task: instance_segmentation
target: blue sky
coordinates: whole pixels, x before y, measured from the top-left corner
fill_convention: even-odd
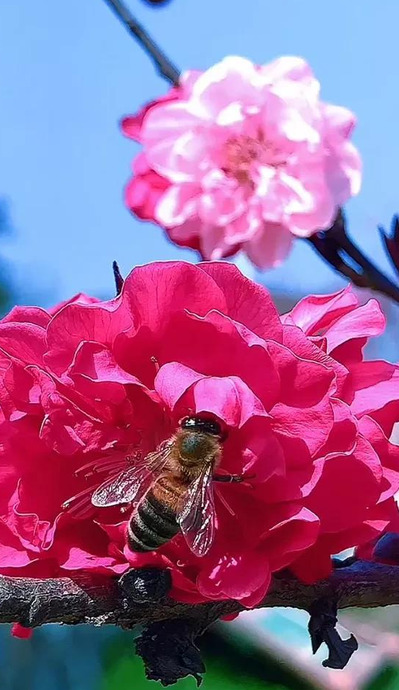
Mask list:
[[[105,296],[112,288],[111,262],[116,257],[125,273],[135,264],[157,259],[197,259],[193,253],[171,246],[158,228],[136,222],[123,206],[122,193],[136,148],[121,136],[117,125],[122,115],[137,110],[142,103],[166,91],[167,86],[155,73],[151,63],[101,0],[20,0],[0,3],[0,194],[9,199],[12,221],[16,231],[3,250],[15,268],[18,281],[43,302],[54,302],[80,290]],[[352,108],[359,118],[355,139],[364,159],[364,181],[361,195],[347,206],[352,234],[382,265],[386,265],[375,228],[378,222],[388,223],[392,214],[399,210],[398,166],[399,140],[398,120],[399,104],[397,29],[399,22],[399,3],[395,0],[367,3],[362,0],[339,0],[320,2],[305,0],[174,0],[163,10],[150,10],[138,0],[130,0],[129,5],[180,68],[205,68],[228,54],[242,54],[259,63],[287,53],[306,57],[322,84],[323,99]],[[298,242],[290,259],[281,269],[263,274],[264,283],[272,287],[301,292],[326,290],[340,283],[307,246]]]

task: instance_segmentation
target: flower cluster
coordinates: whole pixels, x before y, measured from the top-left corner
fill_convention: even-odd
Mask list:
[[[361,180],[361,164],[358,152],[349,140],[355,123],[354,114],[345,108],[325,103],[319,99],[320,86],[307,63],[300,58],[284,57],[260,67],[245,58],[229,57],[204,72],[190,71],[184,74],[178,87],[145,107],[138,115],[125,118],[122,124],[123,134],[143,144],[143,150],[133,162],[133,177],[126,189],[126,204],[139,218],[154,221],[164,227],[173,243],[198,249],[203,258],[213,260],[231,256],[242,248],[254,264],[261,268],[278,265],[288,253],[294,237],[307,237],[331,225],[340,206],[359,191]]]
[[[0,573],[5,574],[50,577],[82,570],[114,574],[133,566],[156,565],[171,569],[174,597],[183,601],[234,598],[251,607],[266,594],[272,573],[288,566],[306,582],[326,576],[331,570],[330,556],[344,548],[365,543],[381,534],[397,511],[393,497],[399,486],[399,449],[387,441],[398,412],[398,368],[383,361],[363,361],[362,350],[368,338],[381,332],[385,321],[375,299],[360,307],[350,288],[329,296],[305,298],[286,316],[280,317],[267,290],[243,277],[236,267],[223,263],[192,265],[172,261],[134,268],[117,298],[103,302],[80,296],[50,313],[38,308],[18,307],[0,322]],[[123,471],[137,452],[144,456],[173,434],[184,415],[206,415],[219,422],[225,430],[220,471],[249,477],[243,484],[215,484],[216,535],[207,555],[195,557],[180,533],[157,551],[135,554],[127,547],[125,533],[129,512],[118,507],[96,508],[91,503],[92,492],[107,479]]]

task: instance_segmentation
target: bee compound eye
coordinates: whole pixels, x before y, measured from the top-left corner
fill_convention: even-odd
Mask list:
[[[184,417],[180,422],[180,426],[184,429],[194,429],[197,425],[197,419],[194,417]]]
[[[215,420],[209,419],[205,419],[201,418],[199,421],[199,425],[202,431],[212,435],[218,436],[222,436],[222,431],[220,423]]]
[[[213,419],[205,417],[199,416],[192,416],[183,418],[180,422],[180,425],[182,429],[205,433],[223,438],[227,435],[222,430],[221,424],[217,421]]]

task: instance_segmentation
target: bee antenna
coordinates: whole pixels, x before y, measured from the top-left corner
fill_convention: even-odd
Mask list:
[[[115,282],[116,292],[116,296],[118,296],[121,292],[124,282],[124,280],[120,272],[120,270],[117,261],[114,260],[112,265],[114,278]]]

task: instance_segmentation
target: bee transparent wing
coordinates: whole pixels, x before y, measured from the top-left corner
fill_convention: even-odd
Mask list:
[[[124,471],[118,475],[106,481],[97,488],[94,492],[91,499],[92,504],[97,507],[109,507],[124,503],[138,502],[146,493],[155,479],[160,475],[168,460],[172,446],[171,442],[163,443],[160,448],[140,459],[136,459],[134,466]]]
[[[214,468],[210,465],[189,485],[182,504],[178,512],[177,519],[181,530],[192,552],[197,556],[204,556],[209,550],[213,542],[215,527],[215,511],[212,474]]]

